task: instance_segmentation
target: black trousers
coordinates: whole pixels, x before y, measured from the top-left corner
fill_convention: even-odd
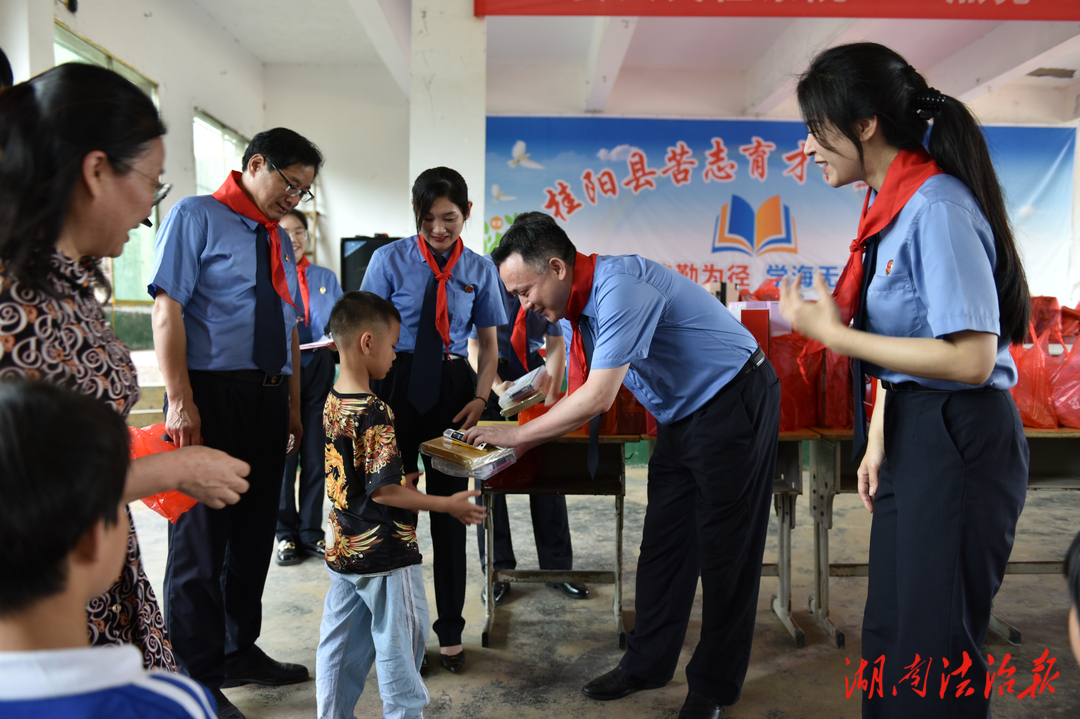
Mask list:
[[[312,360],[301,371],[301,415],[303,434],[299,451],[286,458],[284,476],[281,490],[276,533],[277,539],[307,544],[311,544],[324,539],[323,520],[323,500],[326,495],[324,462],[325,438],[322,421],[327,396],[334,382],[334,361],[332,352],[324,348],[313,350]],[[298,506],[295,492],[298,464],[300,468]]]
[[[166,625],[179,664],[185,673],[211,688],[220,686],[227,668],[244,669],[245,653],[260,636],[262,615],[261,598],[274,543],[274,534],[288,432],[289,390],[287,381],[272,388],[207,372],[189,372],[195,405],[201,414],[203,443],[250,463],[249,489],[236,504],[213,510],[199,502],[168,528],[168,554],[163,588]]]
[[[540,568],[547,570],[569,570],[573,568],[573,551],[565,495],[529,495],[533,532]],[[500,570],[514,570],[517,565],[514,553],[505,494],[494,494],[489,509],[493,523],[493,568]],[[497,396],[492,392],[481,419],[497,421],[504,420],[500,412]],[[481,568],[486,568],[485,551],[485,532],[483,523],[477,526],[478,549]],[[516,380],[522,375],[510,371],[508,363],[500,361],[499,374],[503,380]],[[528,356],[529,368],[540,367],[544,361],[537,351]],[[475,489],[480,490],[481,482],[477,479]]]
[[[393,367],[383,380],[372,383],[372,390],[394,411],[395,427],[405,473],[417,471],[419,446],[421,442],[441,436],[445,429],[461,425],[451,421],[475,395],[476,376],[466,359],[446,360],[442,362],[442,374],[439,400],[432,409],[421,416],[407,398],[412,362],[411,353],[399,353]],[[466,585],[466,527],[459,521],[446,513],[430,512],[429,519],[433,550],[432,564],[437,616],[432,628],[439,638],[440,646],[454,646],[460,643],[465,621],[462,615]],[[428,466],[425,475],[425,487],[428,495],[447,496],[468,489],[468,478],[451,477]]]
[[[871,679],[881,657],[885,657],[881,696],[864,693],[863,716],[878,718],[989,718],[989,700],[983,696],[988,664],[980,652],[988,631],[992,600],[1000,586],[1013,542],[1016,523],[1024,505],[1028,479],[1028,447],[1016,407],[1009,391],[889,392],[886,397],[884,426],[886,458],[880,469],[871,533],[868,593],[863,623],[862,646],[866,680]],[[972,664],[963,677],[950,676],[944,699],[940,698],[941,676],[961,668],[966,653]],[[955,697],[962,680],[969,680],[972,696]],[[906,681],[901,679],[915,668],[916,654],[922,664]]]
[[[629,635],[621,667],[648,682],[665,683],[673,678],[689,620],[700,574],[703,591],[701,636],[686,670],[689,689],[727,707],[738,700],[750,657],[777,454],[780,396],[779,380],[768,360],[756,370],[730,383],[697,412],[670,425],[659,425],[655,451],[649,463],[648,499],[636,580],[636,625]]]

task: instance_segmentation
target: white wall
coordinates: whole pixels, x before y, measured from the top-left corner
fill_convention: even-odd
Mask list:
[[[21,82],[53,66],[52,0],[3,0],[0,4],[0,46],[7,56],[12,67],[15,82]]]
[[[192,127],[194,108],[198,108],[249,137],[264,128],[262,63],[244,49],[191,0],[80,0],[77,14],[73,15],[60,5],[56,5],[56,18],[77,34],[100,46],[159,85],[160,111],[169,131],[166,137],[166,180],[174,184],[172,192],[162,205],[163,215],[178,199],[196,193]]]
[[[414,233],[409,194],[409,103],[385,68],[336,65],[271,65],[265,65],[265,119],[267,127],[284,126],[295,130],[319,146],[326,160],[319,178],[315,206],[319,214],[317,262],[339,271],[340,238],[379,233],[403,237]]]
[[[483,252],[483,221],[485,214],[486,184],[485,180],[487,40],[486,19],[473,17],[473,0],[414,0],[412,10],[411,68],[408,165],[410,181],[428,168],[444,166],[457,170],[467,182],[472,206],[471,219],[465,226],[461,237],[465,245],[477,252]]]

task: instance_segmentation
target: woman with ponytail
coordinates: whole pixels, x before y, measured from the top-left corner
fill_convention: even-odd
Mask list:
[[[125,418],[139,398],[139,387],[129,351],[116,336],[105,317],[97,294],[110,291],[99,264],[103,258],[120,256],[132,230],[145,219],[170,188],[157,180],[163,171],[165,129],[152,102],[135,85],[109,70],[83,64],[64,64],[0,92],[0,382],[30,378],[62,385],[97,398]],[[134,644],[141,650],[146,668],[177,669],[157,600],[142,567],[138,543],[128,514],[127,560],[114,586],[88,604],[88,638],[93,645]],[[126,502],[176,488],[216,509],[236,502],[247,488],[247,464],[201,445],[147,457],[132,462],[125,485]],[[41,532],[63,531],[65,517],[55,517],[57,527],[40,527]],[[16,571],[0,557],[0,577]],[[65,437],[55,437],[58,451],[64,451]]]
[[[371,388],[391,408],[407,479],[418,479],[418,452],[421,442],[440,436],[448,428],[467,430],[478,422],[487,403],[498,362],[497,326],[508,324],[502,299],[502,285],[494,265],[465,246],[461,234],[472,209],[465,180],[455,169],[437,166],[420,173],[412,186],[412,204],[417,234],[379,248],[372,256],[361,287],[390,301],[401,313],[401,333],[395,348],[398,357],[386,377]],[[450,515],[436,512],[429,517],[433,552],[433,578],[437,618],[432,627],[440,642],[440,664],[452,673],[461,672],[466,658],[461,638],[465,624],[462,614],[466,590],[466,526]],[[428,494],[447,497],[468,489],[468,478],[452,477],[426,465],[425,488]],[[468,341],[475,328],[479,345],[478,376],[468,363]]]
[[[821,344],[852,358],[856,391],[855,454],[865,449],[858,472],[860,497],[873,516],[868,593],[863,623],[862,658],[884,677],[863,694],[863,717],[989,717],[989,700],[979,688],[969,694],[959,684],[985,677],[988,667],[981,650],[989,625],[993,597],[1001,584],[1026,492],[1029,451],[1009,389],[1018,377],[1007,346],[1023,339],[1030,307],[1028,288],[990,156],[978,123],[962,103],[933,89],[900,55],[878,44],[860,43],[832,48],[818,55],[798,81],[798,101],[809,131],[805,149],[834,188],[862,180],[870,186],[850,258],[833,294],[817,276],[818,303],[804,303],[790,281],[782,288],[781,309],[796,329]],[[878,380],[878,394],[867,432],[862,400],[863,372]],[[933,689],[920,696],[905,677],[916,662]]]

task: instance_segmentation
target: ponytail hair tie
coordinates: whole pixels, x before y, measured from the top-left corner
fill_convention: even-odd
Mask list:
[[[925,91],[919,93],[914,99],[914,106],[919,116],[924,119],[930,119],[939,114],[944,106],[947,96],[932,87],[928,87]]]

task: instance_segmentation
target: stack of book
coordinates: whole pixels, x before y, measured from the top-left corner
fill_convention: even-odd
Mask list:
[[[514,449],[485,444],[474,446],[465,441],[464,433],[448,428],[442,436],[423,442],[420,447],[421,453],[432,462],[430,466],[450,476],[459,477],[474,477],[484,480],[498,473],[516,462],[517,457]]]
[[[509,417],[517,415],[522,410],[544,401],[547,397],[541,389],[548,376],[545,366],[541,366],[518,379],[503,394],[499,399],[500,412],[503,417]]]

